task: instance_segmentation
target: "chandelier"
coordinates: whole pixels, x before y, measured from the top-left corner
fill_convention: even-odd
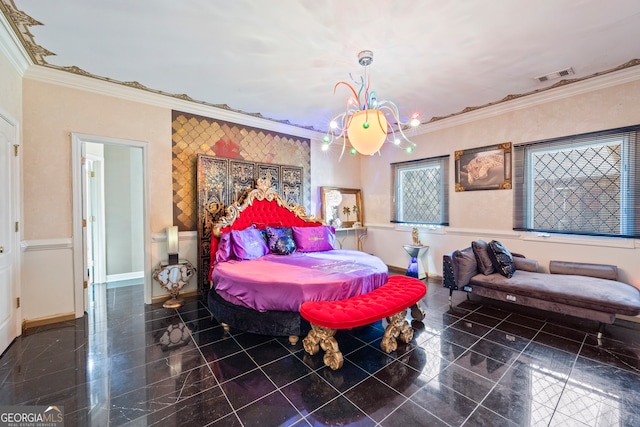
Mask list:
[[[403,129],[409,126],[414,127],[420,125],[419,114],[413,114],[407,122],[402,122],[397,105],[391,101],[385,100],[378,100],[376,92],[371,90],[367,67],[373,62],[373,53],[367,49],[358,53],[358,61],[365,69],[364,76],[360,77],[360,86],[357,92],[351,84],[340,80],[334,87],[334,95],[338,86],[343,85],[350,89],[352,95],[347,100],[346,110],[332,119],[329,129],[323,140],[322,150],[327,150],[331,144],[342,138],[342,148],[340,160],[345,151],[347,138],[353,148],[349,149],[352,154],[372,155],[379,151],[386,140],[397,146],[406,145],[405,151],[411,153],[416,144],[411,141],[405,134]],[[388,121],[384,113],[388,113],[393,120],[393,124]]]

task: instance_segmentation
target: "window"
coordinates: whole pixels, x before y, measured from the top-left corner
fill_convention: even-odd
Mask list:
[[[514,229],[519,230],[601,236],[640,237],[640,188],[638,179],[640,162],[638,144],[638,133],[640,126],[630,127],[567,137],[514,146],[515,168],[514,182],[515,196]]]
[[[448,172],[449,156],[440,157],[392,164],[392,222],[403,223],[448,225]]]

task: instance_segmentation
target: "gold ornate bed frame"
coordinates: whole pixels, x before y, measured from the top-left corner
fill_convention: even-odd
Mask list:
[[[281,195],[276,192],[275,188],[271,186],[271,182],[265,179],[257,179],[256,188],[248,193],[242,204],[236,202],[230,205],[226,209],[226,215],[221,218],[213,225],[212,230],[214,236],[219,237],[221,233],[221,229],[231,226],[239,217],[241,213],[253,204],[255,200],[272,202],[275,201],[279,206],[284,208],[291,212],[297,217],[306,222],[317,222],[324,225],[324,221],[312,215],[306,215],[306,209],[304,206],[295,204],[288,204]]]

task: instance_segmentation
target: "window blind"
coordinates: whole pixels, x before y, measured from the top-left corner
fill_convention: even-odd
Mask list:
[[[448,173],[449,156],[431,158],[391,164],[392,170],[392,190],[391,222],[398,223],[425,224],[448,225],[449,221],[448,192],[449,194]]]
[[[640,125],[528,143],[514,146],[514,229],[523,231],[621,237],[640,237],[639,174],[640,163],[638,141]]]

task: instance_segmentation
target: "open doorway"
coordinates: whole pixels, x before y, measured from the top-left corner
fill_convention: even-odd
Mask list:
[[[93,136],[72,134],[74,170],[74,276],[76,288],[76,314],[87,311],[104,300],[93,291],[100,288],[102,292],[109,287],[130,286],[139,285],[143,291],[145,304],[151,301],[149,270],[150,258],[148,247],[149,225],[147,196],[146,163],[146,143]]]
[[[85,196],[87,227],[86,260],[88,269],[89,285],[105,283],[107,288],[134,285],[143,285],[144,275],[143,207],[142,148],[121,145],[86,142],[85,170],[86,186]]]

